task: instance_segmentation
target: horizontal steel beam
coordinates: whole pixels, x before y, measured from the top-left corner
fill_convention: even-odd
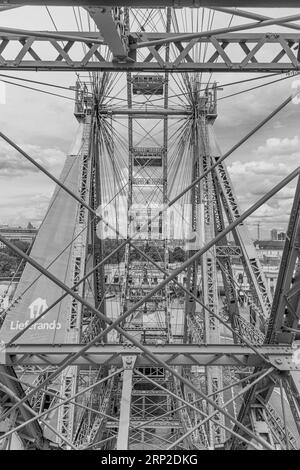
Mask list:
[[[47,41],[51,38],[57,38],[61,40],[65,40],[70,38],[70,40],[79,40],[93,43],[98,42],[103,45],[108,44],[99,32],[84,31],[64,30],[56,32],[47,30],[41,31],[37,31],[14,28],[6,28],[0,26],[0,40],[6,39],[10,40],[19,41],[22,39],[36,36],[39,41]],[[287,41],[297,42],[300,38],[300,33],[296,32],[254,32],[242,31],[244,32],[219,33],[212,36],[217,38],[221,42],[235,43],[242,42],[257,43],[263,36],[266,40],[266,43],[272,43],[277,42],[279,36]],[[168,32],[170,33],[156,31],[156,32],[148,31],[150,32],[143,32],[143,36],[147,36],[150,41],[154,41],[171,38],[173,43],[178,43],[179,40],[184,43],[189,43],[190,39],[187,36],[183,41],[181,38],[188,35],[189,33]],[[132,31],[128,33],[133,42],[141,40],[141,33]],[[196,42],[206,43],[211,39],[204,36],[198,38]]]
[[[99,115],[123,115],[127,116],[128,115],[132,115],[133,117],[137,116],[141,116],[145,118],[149,117],[149,115],[158,116],[162,116],[166,115],[171,116],[184,116],[191,115],[193,111],[188,109],[175,109],[167,108],[169,109],[159,108],[155,107],[148,104],[149,105],[145,105],[143,109],[127,108],[123,108],[113,109],[115,108],[107,109],[99,109]]]
[[[243,10],[230,8],[215,7],[214,10],[217,11],[230,14],[236,16],[245,18],[253,20],[262,21],[270,20],[271,18],[268,16],[262,15],[259,13],[255,13]],[[299,30],[300,30],[300,26],[296,23],[289,23],[284,25],[288,28]]]
[[[149,421],[133,420],[131,418],[131,425],[133,425],[136,427],[146,429],[151,429],[155,428],[156,429],[160,429],[177,428],[181,429],[182,427],[181,423],[178,421],[172,420],[158,421],[160,420],[155,421],[147,422]],[[105,425],[106,429],[119,429],[119,424],[115,422],[107,421]]]
[[[56,61],[24,61],[19,65],[15,65],[13,61],[7,61],[4,65],[0,64],[0,70],[12,71],[17,69],[24,71],[54,71],[58,72],[77,71],[84,71],[91,72],[95,71],[118,72],[153,72],[158,73],[164,71],[175,73],[184,73],[188,72],[193,73],[199,72],[206,73],[223,73],[227,72],[256,73],[287,73],[300,71],[300,64],[296,67],[289,63],[270,64],[270,63],[253,64],[243,67],[238,64],[234,65],[230,68],[223,64],[202,64],[198,63],[192,64],[188,63],[173,67],[172,64],[165,64],[163,68],[157,63],[144,64],[142,63],[128,64],[118,64],[111,62],[91,63],[84,65],[80,62],[72,60],[72,64],[67,64]]]
[[[295,8],[299,6],[298,0],[287,0],[283,3],[282,0],[151,0],[151,8],[163,8],[169,6],[177,8],[190,7],[215,7],[219,6],[238,7],[266,7],[271,8],[275,7],[279,8],[288,7]],[[118,6],[126,6],[136,8],[150,8],[149,0],[84,0],[0,0],[0,5],[30,5],[69,6],[109,6],[113,7]]]
[[[171,366],[191,365],[206,366],[226,366],[261,367],[272,364],[282,370],[300,370],[300,366],[293,364],[293,347],[267,345],[256,346],[257,352],[248,346],[223,344],[209,345],[172,344],[154,345],[146,345],[153,354]],[[0,356],[0,362],[10,365],[34,365],[39,366],[48,365],[59,366],[65,360],[80,351],[84,345],[65,344],[54,345],[20,344],[9,346]],[[109,344],[101,344],[91,347],[71,364],[84,367],[104,364],[122,366],[122,356],[136,356],[136,367],[159,367],[137,347],[129,345]]]
[[[174,51],[166,63],[163,46],[152,47],[148,46],[140,48],[140,55],[136,55],[136,51],[131,49],[129,57],[123,60],[106,60],[106,55],[103,51],[104,39],[100,37],[98,33],[82,32],[62,32],[58,33],[38,32],[25,32],[17,29],[14,33],[0,32],[0,70],[51,70],[72,71],[76,70],[99,71],[163,72],[227,72],[288,72],[300,70],[300,33],[250,33],[224,34],[208,37],[202,37],[194,40],[182,39],[182,34],[151,33],[143,34],[150,41],[162,40],[171,38],[174,45]],[[206,59],[202,61],[196,60],[197,42],[204,43],[207,47]],[[130,47],[135,47],[139,40],[137,33],[130,33]],[[62,46],[60,38],[67,38]],[[236,48],[240,49],[241,54],[236,54]],[[85,48],[81,47],[83,43],[87,44]],[[51,38],[46,36],[52,34]]]

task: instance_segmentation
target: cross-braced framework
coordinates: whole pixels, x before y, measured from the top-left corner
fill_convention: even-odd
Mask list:
[[[245,10],[228,8],[227,2],[185,2],[175,3],[162,0],[150,9],[141,1],[101,7],[94,1],[71,2],[62,2],[73,12],[79,30],[31,31],[0,26],[0,69],[87,71],[85,77],[78,76],[73,91],[79,131],[73,148],[58,179],[2,132],[0,137],[57,185],[29,256],[0,234],[0,240],[26,262],[13,300],[1,314],[0,387],[0,445],[2,449],[220,449],[298,449],[300,445],[300,365],[294,346],[299,330],[299,292],[300,174],[299,166],[243,213],[240,209],[225,160],[293,100],[292,94],[223,155],[214,135],[219,85],[212,76],[212,72],[276,72],[275,79],[262,85],[289,79],[276,74],[299,71],[300,15],[297,10],[291,16],[274,18]],[[245,221],[289,183],[296,181],[295,195],[276,290],[272,298]],[[49,8],[59,2],[0,2],[0,12],[28,5],[45,5],[55,27],[54,17]],[[239,259],[247,282],[243,288],[234,275],[233,261]],[[264,6],[275,6],[276,1],[265,2]]]

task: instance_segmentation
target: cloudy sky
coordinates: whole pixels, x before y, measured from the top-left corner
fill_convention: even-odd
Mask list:
[[[47,95],[11,85],[6,85],[6,103],[0,105],[0,131],[7,135],[38,161],[52,171],[56,176],[60,173],[65,157],[76,134],[77,123],[73,115],[73,101]],[[300,105],[290,104],[262,129],[228,159],[229,169],[241,207],[245,209],[299,165],[300,149]],[[0,139],[0,224],[13,224],[24,225],[30,221],[37,225],[41,222],[54,187],[47,178],[39,173],[5,142]],[[291,85],[294,78],[290,78],[281,82],[233,97],[220,100],[218,110],[219,116],[215,125],[220,147],[224,153],[267,115],[291,93]],[[261,223],[261,235],[266,237],[272,227],[285,229],[292,202],[295,183],[286,188],[276,197],[260,209],[250,221],[253,237],[257,233],[256,222]],[[1,14],[0,18],[2,26],[54,30],[45,7],[25,7]],[[68,86],[75,85],[75,73],[11,72],[2,73]],[[77,30],[74,18],[66,8],[52,8],[51,12],[58,28],[69,30]],[[250,77],[243,74],[217,74],[212,78],[222,84]],[[221,98],[264,81],[227,87],[218,93]],[[262,9],[258,12],[271,16],[295,14],[295,11],[284,9],[280,11],[266,10]],[[221,15],[215,26],[220,26],[224,17],[223,26],[227,25],[228,17]],[[72,98],[72,92],[47,89]],[[269,31],[274,31],[274,27],[269,27]]]

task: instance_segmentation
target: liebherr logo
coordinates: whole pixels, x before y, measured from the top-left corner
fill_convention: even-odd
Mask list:
[[[20,330],[24,329],[28,327],[30,331],[31,330],[57,330],[61,329],[61,324],[55,320],[50,321],[44,321],[45,319],[41,316],[41,321],[37,321],[42,314],[48,309],[48,305],[45,299],[39,298],[35,299],[28,308],[29,310],[29,320],[24,321],[16,320],[12,320],[10,324],[10,330]],[[34,321],[32,320],[36,320],[30,327],[29,325]]]
[[[37,298],[29,307],[30,317],[30,319],[34,319],[36,318],[44,312],[48,307],[46,300],[41,298]]]

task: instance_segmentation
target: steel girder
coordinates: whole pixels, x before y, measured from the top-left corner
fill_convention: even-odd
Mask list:
[[[0,389],[1,407],[2,411],[12,406],[15,402],[13,396],[22,399],[25,395],[23,388],[16,380],[16,375],[13,368],[1,364],[0,369],[1,380],[0,378]],[[19,435],[19,437],[23,443],[25,448],[50,449],[47,441],[43,436],[43,432],[38,422],[36,421],[25,426],[23,430]],[[0,433],[13,428],[14,424],[16,424],[27,422],[32,416],[29,410],[29,403],[24,403],[28,406],[21,406],[15,415],[15,423],[13,421],[13,417],[1,423],[2,427]],[[3,390],[1,386],[7,387],[13,393],[10,395]]]
[[[213,174],[209,173],[202,181],[199,185],[199,200],[196,195],[195,204],[199,201],[203,208],[202,213],[194,207],[196,218],[196,230],[203,235],[203,240],[205,244],[213,239],[215,235],[215,207],[211,202],[214,197],[214,193]],[[201,286],[203,299],[203,303],[214,313],[218,313],[217,266],[216,248],[212,247],[200,260],[201,276],[202,282]],[[199,173],[202,174],[211,166],[211,157],[212,147],[210,139],[209,126],[209,119],[206,112],[203,109],[198,118],[198,130],[195,134],[196,145],[194,149],[198,158],[195,163],[199,169]],[[220,333],[221,329],[220,323],[216,317],[206,310],[203,310],[203,317],[204,335],[203,342],[208,343],[221,343]],[[212,393],[216,390],[222,388],[223,380],[223,370],[219,367],[206,367],[206,389],[208,394]],[[225,440],[225,432],[221,427],[210,422],[208,426],[210,443],[219,444]],[[223,399],[222,394],[215,398],[218,404],[222,403]],[[224,424],[224,416],[217,415],[220,423]],[[208,407],[209,414],[213,411],[213,407]]]
[[[106,60],[100,52],[100,47],[108,43],[108,38],[106,40],[97,33],[60,32],[58,35],[52,32],[31,32],[19,30],[13,30],[6,32],[0,30],[0,69],[41,70],[51,70],[72,71],[76,70],[107,71],[157,72],[161,71],[182,72],[289,72],[300,70],[300,33],[230,33],[192,39],[182,39],[182,34],[172,33],[129,33],[129,54],[125,61]],[[164,45],[159,45],[155,47],[147,46],[140,48],[143,53],[139,58],[136,54],[136,49],[132,49],[142,37],[150,41],[161,40],[165,38],[171,38],[177,51],[167,62],[164,56]],[[197,62],[192,57],[193,48],[199,43],[205,44],[210,52],[204,62]],[[242,58],[236,59],[236,46],[240,50]],[[258,53],[269,59],[260,60]],[[79,46],[83,43],[87,46],[85,51]],[[66,38],[65,45],[61,45],[62,38]],[[46,49],[42,47],[46,42],[49,47]]]
[[[11,6],[7,5],[3,4],[4,5],[0,5],[0,12],[9,10],[17,8],[21,6],[22,5],[9,5]]]
[[[298,0],[286,0],[284,3],[280,0],[151,0],[151,8],[163,8],[169,6],[177,8],[190,7],[215,7],[219,6],[238,7],[280,7],[289,8],[298,7],[299,5]],[[101,1],[97,0],[0,0],[0,5],[14,5],[14,4],[23,6],[28,5],[39,6],[37,5],[68,6],[97,6],[102,5],[114,7],[117,6],[126,6],[136,8],[149,8],[149,1],[145,0],[105,0]]]
[[[95,8],[87,7],[86,9],[91,17],[94,21],[105,40],[108,45],[110,50],[115,58],[124,59],[127,55],[127,39],[125,36],[125,26],[124,21],[122,17],[122,13],[120,8],[116,8],[113,16],[112,13],[111,8],[102,8],[104,7]]]
[[[120,414],[118,430],[117,446],[117,450],[128,450],[129,432],[130,419],[131,409],[131,405],[133,385],[133,370],[136,358],[136,356],[123,356],[122,359],[124,368],[122,384],[122,390],[120,404]]]
[[[299,252],[300,230],[300,181],[298,179],[293,206],[291,212],[287,235],[273,302],[264,346],[271,344],[275,347],[292,346],[299,323]],[[239,414],[239,420],[245,424],[251,415],[251,410],[260,405],[265,407],[268,402],[277,383],[271,380],[265,386],[260,392],[257,386],[252,389],[246,396]],[[300,408],[299,393],[300,387],[299,372],[290,372],[290,374],[283,376],[283,383],[296,424],[300,433]],[[294,360],[299,361],[299,352],[294,350]],[[234,449],[238,444],[234,437],[231,444]]]
[[[160,364],[168,370],[174,375],[175,375],[179,378],[190,388],[195,391],[200,395],[203,395],[199,390],[194,387],[191,383],[181,376],[177,374],[172,369],[173,364],[172,361],[169,365],[170,357],[166,357],[168,362],[163,361],[160,356],[156,354],[157,351],[155,346],[155,352],[152,353],[149,349],[142,345],[138,345],[137,351],[143,350],[147,355],[148,357],[152,357],[152,362],[150,362],[154,367]],[[222,351],[218,352],[217,355],[210,358],[211,360],[206,361],[205,365],[212,365],[213,363],[218,366],[221,365],[220,360],[224,355],[223,348],[221,347]],[[254,205],[254,207],[250,208],[244,215],[240,217],[239,222],[248,215],[264,201],[268,200],[268,197],[279,189],[276,187],[257,204]],[[280,357],[276,356],[275,361],[276,359],[276,365],[283,364],[283,370],[289,370],[290,365],[284,364],[284,356]],[[89,350],[89,345],[82,346],[77,345],[80,347],[80,351],[78,348],[78,357],[83,354],[87,353],[88,348]],[[63,360],[63,366],[60,360],[58,370],[66,366],[72,358],[75,365],[74,357],[72,354],[72,357],[68,356],[67,361]],[[234,361],[234,365],[239,365],[250,364],[246,361],[244,362],[239,360],[239,357],[236,357]],[[79,301],[79,297],[75,293],[70,291],[66,286],[62,286],[64,290],[68,292],[75,298]],[[262,362],[258,362],[254,361],[253,365],[258,366],[262,364],[266,364],[269,366],[271,362],[266,362],[263,358]],[[235,226],[238,221],[232,224],[224,231],[225,233]],[[187,364],[198,364],[197,360],[190,358],[190,362]],[[290,180],[291,176],[280,183],[280,187]],[[89,365],[95,365],[93,358],[86,363]],[[256,349],[255,354],[262,359],[261,355]],[[97,313],[93,307],[89,305],[89,306],[93,312]],[[291,354],[285,354],[291,361]],[[32,353],[32,346],[30,346],[30,350],[29,357]],[[80,300],[83,304],[87,305],[88,304],[81,299]],[[178,354],[178,345],[176,345],[176,354]],[[181,365],[183,361],[179,361],[176,365]],[[212,404],[212,400],[206,398],[207,401]],[[47,277],[51,278],[50,274],[47,272]],[[25,254],[23,254],[22,257],[27,258]],[[154,295],[155,288],[151,294]],[[134,343],[133,338],[129,339]],[[184,263],[181,270],[184,268],[185,263]],[[176,276],[175,271],[172,276]],[[168,281],[167,279],[163,282],[167,283]],[[298,168],[295,174],[299,172]],[[39,270],[43,271],[40,266]],[[126,355],[128,355],[128,351],[127,349]],[[77,199],[75,194],[74,196],[76,200]],[[111,324],[110,328],[114,327]],[[250,348],[251,352],[254,349]],[[16,251],[18,249],[12,248]],[[12,362],[15,364],[18,364],[16,362]],[[219,407],[215,405],[216,408],[220,408]],[[116,326],[115,324],[115,328],[119,328]],[[55,365],[58,365],[57,361]],[[216,242],[218,237],[216,237]],[[85,347],[87,349],[84,351]],[[248,358],[248,355],[245,356]],[[41,356],[38,357],[41,359]],[[45,356],[42,358],[45,359]],[[61,184],[60,182],[60,186],[62,186]],[[168,279],[170,280],[170,276]],[[121,316],[120,318],[119,320],[121,320]],[[241,356],[243,357],[243,353]],[[217,358],[217,362],[215,362],[216,360]],[[131,355],[131,349],[130,352]],[[284,368],[287,367],[287,369]],[[236,422],[236,420],[233,421]],[[25,355],[24,357],[25,360]]]
[[[231,365],[245,367],[264,366],[272,364],[279,370],[300,370],[300,367],[293,362],[294,349],[290,346],[266,345],[255,346],[255,349],[243,345],[221,344],[194,345],[188,344],[165,344],[163,345],[147,345],[148,349],[156,356],[171,366],[191,365],[204,366],[227,366]],[[33,365],[37,366],[46,365],[59,366],[67,358],[80,352],[84,344],[64,344],[58,345],[48,344],[21,344],[7,347],[1,358],[2,363],[15,366]],[[122,366],[122,356],[136,356],[136,367],[150,366],[157,367],[156,363],[142,352],[139,348],[132,345],[118,344],[98,344],[91,347],[80,356],[74,359],[73,365],[88,366],[97,366],[103,364]]]
[[[233,231],[233,235],[237,245],[238,245],[243,253],[242,261],[250,284],[254,303],[258,306],[265,320],[269,318],[272,301],[271,295],[267,288],[266,280],[255,249],[247,228],[245,225],[240,225]],[[225,207],[225,212],[229,222],[230,222],[240,215],[240,210],[234,190],[226,165],[221,163],[217,168],[216,176],[219,186],[219,190],[221,198]],[[219,160],[216,157],[215,161]]]

